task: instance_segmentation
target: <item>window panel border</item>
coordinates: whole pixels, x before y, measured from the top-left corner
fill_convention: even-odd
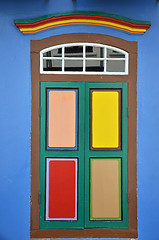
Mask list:
[[[71,88],[46,88],[46,98],[47,96],[46,105],[47,110],[46,117],[46,146],[46,150],[62,150],[60,151],[67,150],[78,150],[78,144],[79,138],[78,140],[79,134],[79,123],[78,119],[79,115],[79,90],[74,88],[75,89]],[[49,92],[52,91],[61,91],[59,90],[64,91],[75,91],[76,93],[76,103],[75,112],[76,117],[75,126],[76,126],[75,133],[75,147],[50,147],[48,146],[49,130],[49,126],[48,128],[49,122]]]
[[[121,132],[122,124],[122,113],[121,115],[122,107],[122,98],[121,89],[115,89],[111,88],[107,89],[108,88],[103,89],[97,88],[98,89],[93,88],[91,89],[90,87],[89,94],[89,100],[90,98],[89,106],[90,104],[89,110],[90,118],[89,116],[90,122],[90,139],[89,137],[90,147],[89,145],[90,150],[121,150],[122,146]],[[93,139],[92,136],[93,132],[92,123],[92,94],[94,91],[103,92],[117,92],[119,93],[118,104],[119,102],[118,109],[118,123],[119,127],[118,138],[118,147],[102,147],[104,148],[97,147],[93,147],[92,144],[93,141],[91,140]]]
[[[122,197],[122,188],[121,190],[122,182],[122,176],[121,167],[122,159],[120,158],[106,158],[104,157],[96,158],[93,157],[89,158],[90,164],[89,162],[90,166],[90,172],[89,170],[90,174],[90,215],[89,219],[91,222],[94,221],[109,221],[113,220],[118,221],[116,220],[122,221],[122,203],[121,205]],[[96,161],[97,160],[102,161],[100,160],[107,161],[113,161],[113,160],[118,162],[118,171],[119,177],[118,175],[119,185],[119,217],[117,218],[110,217],[108,218],[93,218],[92,207],[92,185],[93,177],[92,179],[93,172],[92,174],[93,169],[92,165],[94,160]]]
[[[78,158],[68,158],[65,157],[61,158],[46,158],[46,178],[45,176],[46,182],[46,188],[45,192],[46,192],[45,211],[45,220],[48,221],[78,221],[77,207],[78,203]],[[52,161],[68,161],[66,162],[73,161],[75,164],[75,217],[73,218],[50,218],[49,215],[49,184],[49,180],[50,162]]]

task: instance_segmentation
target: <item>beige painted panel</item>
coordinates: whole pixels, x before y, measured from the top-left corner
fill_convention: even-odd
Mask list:
[[[48,146],[51,147],[75,147],[76,129],[76,92],[72,90],[73,91],[64,91],[66,90],[61,91],[51,90],[49,93],[49,114],[48,135]]]
[[[92,160],[92,213],[92,217],[95,218],[118,218],[120,213],[119,212],[119,204],[120,206],[119,199],[119,161],[117,160],[106,160],[102,159],[104,160]]]

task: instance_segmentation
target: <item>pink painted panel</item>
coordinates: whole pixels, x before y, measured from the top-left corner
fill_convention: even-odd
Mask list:
[[[52,147],[59,148],[65,147],[71,148],[75,147],[76,131],[76,91],[72,90],[50,90],[49,93],[49,109],[48,130],[48,145],[51,149]]]

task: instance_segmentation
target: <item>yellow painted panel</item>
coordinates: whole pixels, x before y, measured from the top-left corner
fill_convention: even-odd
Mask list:
[[[118,148],[119,146],[119,92],[117,91],[98,91],[94,90],[93,92],[92,90],[92,147],[95,148]]]

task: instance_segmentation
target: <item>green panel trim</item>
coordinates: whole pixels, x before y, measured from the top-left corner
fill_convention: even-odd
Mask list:
[[[121,203],[122,205],[121,200],[122,195],[121,192],[122,188],[122,184],[121,180],[122,182],[121,176],[122,172],[121,171],[121,157],[119,160],[119,220],[121,220],[122,215],[121,217],[122,212],[121,207],[122,209],[122,206]]]
[[[133,23],[136,24],[142,24],[151,25],[151,21],[136,20],[125,17],[119,15],[107,13],[102,12],[90,11],[69,11],[67,12],[57,13],[45,15],[37,18],[29,19],[20,19],[14,20],[14,23],[32,23],[40,21],[54,17],[64,16],[69,15],[90,15],[101,16],[113,18],[127,22]]]
[[[45,157],[52,157],[52,155],[53,153],[54,155],[54,157],[61,157],[59,158],[64,157],[70,157],[70,151],[71,151],[71,157],[80,157],[80,155],[79,151],[72,151],[72,150],[68,151],[62,151],[64,150],[60,151],[61,150],[57,151],[53,151],[53,152],[52,154],[52,151],[49,150],[45,152]]]
[[[85,100],[84,95],[85,94],[84,89],[85,85],[83,83],[61,82],[40,82],[40,94],[41,92],[40,101],[40,139],[40,210],[39,229],[60,229],[64,228],[71,229],[83,229],[84,223],[84,204],[83,200],[84,196],[84,140],[83,142],[84,136],[84,110],[83,112]],[[45,159],[48,157],[52,158],[57,157],[78,157],[78,205],[77,203],[78,209],[77,208],[78,215],[78,221],[45,221],[45,167],[46,169],[45,163]],[[62,151],[46,150],[46,140],[45,136],[46,132],[46,88],[78,88],[79,90],[79,136],[78,134],[79,142],[79,147],[78,151]]]
[[[102,150],[98,150],[92,151],[94,150],[89,150],[89,157],[103,157],[103,153],[105,157],[122,157],[123,155],[123,151],[120,151],[116,150],[118,151],[108,150],[104,150],[100,151]]]
[[[122,164],[122,192],[123,210],[123,219],[127,220],[127,227],[128,225],[128,83],[122,83],[123,87],[122,85],[122,147],[123,151]]]
[[[90,220],[121,220],[121,158],[90,158]],[[114,161],[114,160],[118,161],[119,165],[119,217],[117,218],[93,218],[92,209],[92,183],[91,185],[92,181],[92,164],[93,160],[103,160],[107,161],[109,160]]]
[[[86,107],[85,114],[86,112],[85,129],[86,140],[85,147],[85,228],[128,228],[128,135],[128,116],[127,112],[128,106],[128,83],[86,83],[86,94],[85,92],[86,100]],[[89,150],[89,128],[90,130],[89,121],[89,111],[90,113],[89,105],[90,107],[89,98],[89,90],[93,88],[98,89],[106,88],[107,89],[122,89],[122,146],[122,151],[115,150],[111,151],[107,150],[99,151],[98,150],[94,151]],[[95,157],[99,158],[100,157],[105,158],[107,157],[111,158],[115,157],[117,158],[121,158],[121,170],[122,174],[121,179],[121,207],[122,205],[121,214],[122,220],[89,220],[90,212],[90,194],[89,196],[90,190],[90,164],[89,160],[91,156],[91,158]]]

